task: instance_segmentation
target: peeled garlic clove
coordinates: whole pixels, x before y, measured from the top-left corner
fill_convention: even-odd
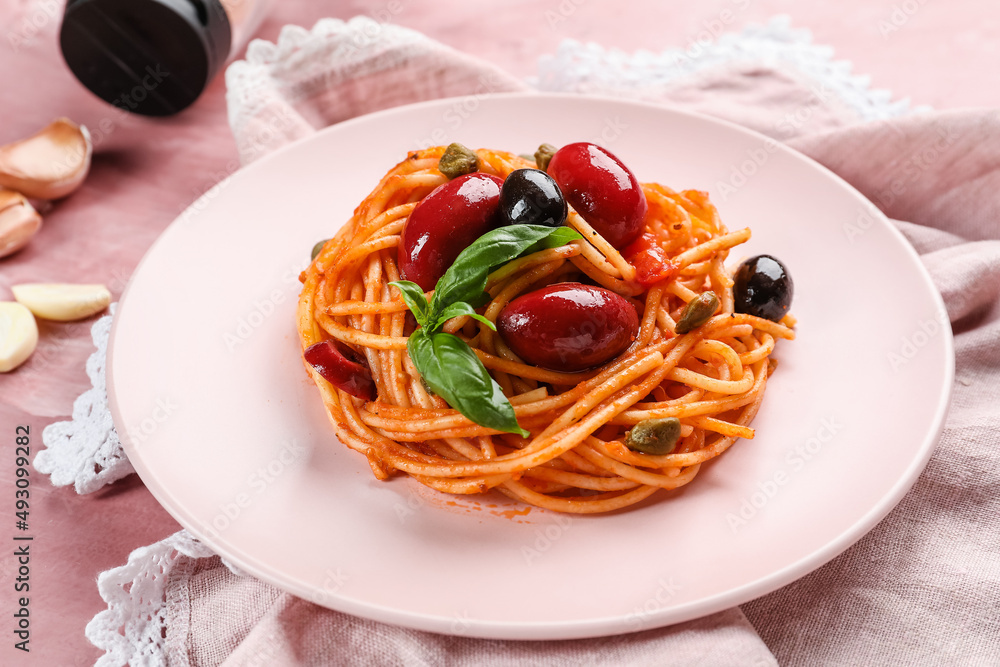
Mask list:
[[[0,188],[0,258],[11,254],[24,247],[41,227],[42,218],[22,194]]]
[[[37,346],[38,340],[38,331],[34,316],[26,307],[21,304],[13,302],[0,302],[0,372],[8,372],[16,368],[29,358]]]
[[[0,147],[0,185],[17,191],[29,197],[41,199],[56,199],[67,195],[79,187],[89,171],[92,152],[92,144],[90,134],[84,126],[78,126],[67,119],[59,118],[30,138]]]
[[[84,318],[102,311],[109,305],[111,298],[110,292],[105,286],[97,284],[32,283],[13,286],[11,289],[16,300],[25,306],[38,317],[58,321],[70,321]]]

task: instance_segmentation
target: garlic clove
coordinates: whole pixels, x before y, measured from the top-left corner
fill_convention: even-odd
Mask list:
[[[0,372],[8,372],[16,368],[29,358],[37,346],[38,340],[38,331],[36,322],[32,313],[24,305],[13,302],[0,302]]]
[[[25,306],[39,318],[60,321],[71,321],[85,318],[104,310],[110,303],[111,293],[104,285],[94,284],[32,283],[13,286],[11,289],[16,300]]]
[[[0,185],[20,192],[28,197],[43,199],[56,199],[67,195],[79,187],[89,171],[92,153],[91,137],[86,127],[77,125],[65,118],[59,118],[29,138],[0,147]]]
[[[40,229],[42,221],[41,217],[24,196],[16,192],[0,188],[0,258],[7,256],[23,248]]]

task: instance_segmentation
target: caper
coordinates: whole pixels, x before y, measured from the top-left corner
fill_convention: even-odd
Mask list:
[[[652,455],[663,455],[668,454],[675,448],[680,436],[681,424],[678,418],[674,417],[658,418],[644,420],[635,425],[625,436],[625,444],[630,450]]]
[[[324,246],[330,239],[323,239],[314,245],[311,251],[311,261],[315,260],[322,250]]]
[[[543,171],[547,170],[550,160],[557,150],[553,145],[546,143],[542,143],[534,154],[534,158],[537,168]]]
[[[439,160],[438,168],[441,173],[451,179],[478,171],[478,159],[476,153],[462,144],[456,142],[450,144],[446,149]]]
[[[676,324],[675,331],[678,334],[685,334],[698,327],[706,323],[714,313],[719,304],[718,296],[712,291],[706,291],[688,303],[680,319]]]

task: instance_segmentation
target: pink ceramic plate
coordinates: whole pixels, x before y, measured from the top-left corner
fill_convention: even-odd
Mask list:
[[[162,235],[135,273],[115,320],[108,377],[114,419],[131,461],[152,493],[183,525],[244,570],[297,595],[351,614],[436,632],[498,638],[553,639],[615,634],[679,622],[745,602],[797,579],[835,557],[873,527],[904,495],[925,465],[942,427],[953,375],[952,341],[942,302],[910,246],[874,207],[843,181],[808,159],[753,133],[716,120],[651,106],[572,96],[514,95],[443,100],[394,109],[339,124],[249,166],[199,200]],[[662,493],[640,507],[614,515],[573,517],[515,505],[498,496],[458,498],[437,494],[405,477],[378,483],[363,459],[335,439],[317,393],[302,367],[294,319],[299,274],[315,241],[329,237],[389,168],[414,148],[452,142],[530,153],[541,142],[597,141],[615,152],[642,180],[710,191],[730,229],[751,226],[754,239],[731,258],[766,252],[782,258],[794,276],[798,340],[778,345],[779,364],[756,422],[757,438],[739,442],[680,492]]]

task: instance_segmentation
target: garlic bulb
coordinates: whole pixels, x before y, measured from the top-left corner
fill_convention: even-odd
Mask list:
[[[56,199],[67,195],[79,187],[89,171],[92,153],[92,144],[90,134],[84,126],[79,126],[67,119],[60,117],[31,137],[0,147],[0,186],[15,190],[29,197],[40,199]]]
[[[16,300],[25,306],[39,318],[60,321],[71,321],[85,318],[104,310],[110,303],[111,293],[105,286],[97,284],[30,283],[13,286],[11,289]]]
[[[11,254],[24,247],[39,230],[43,219],[23,195],[17,192],[0,188],[0,258]]]
[[[21,304],[13,302],[0,302],[0,372],[8,372],[16,368],[29,358],[37,346],[38,340],[38,331],[34,316],[26,307]]]

